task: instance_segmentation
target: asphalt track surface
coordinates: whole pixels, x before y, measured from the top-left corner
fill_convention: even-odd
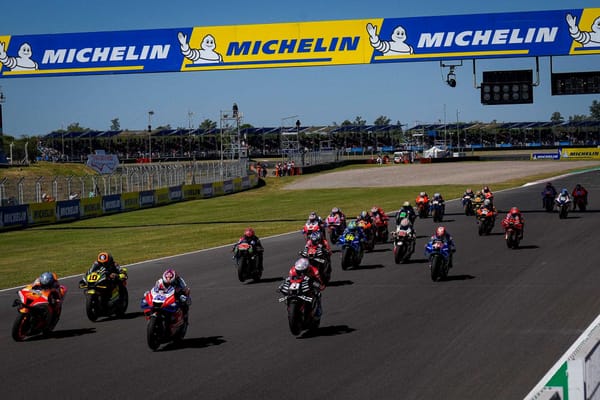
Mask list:
[[[52,336],[14,343],[9,332],[17,313],[11,306],[16,291],[0,291],[1,398],[120,399],[194,398],[219,399],[523,399],[600,312],[598,253],[598,228],[600,221],[600,171],[554,179],[556,186],[571,188],[579,181],[590,190],[591,209],[584,213],[572,212],[565,221],[541,210],[541,183],[495,194],[497,207],[504,211],[515,204],[525,211],[526,229],[521,249],[507,249],[498,222],[491,236],[479,237],[474,218],[462,215],[458,201],[448,202],[444,224],[453,235],[458,248],[448,281],[431,282],[422,248],[435,227],[431,220],[417,220],[418,250],[409,264],[395,265],[390,244],[379,244],[373,253],[367,253],[359,270],[342,271],[337,251],[331,285],[323,293],[324,314],[318,331],[296,337],[289,334],[285,306],[279,303],[276,289],[304,243],[299,232],[265,239],[265,272],[260,283],[242,283],[237,280],[229,246],[130,266],[130,306],[125,319],[90,322],[86,317],[84,296],[77,287],[79,277],[62,280],[69,288],[60,322]],[[168,264],[180,271],[192,289],[191,325],[182,346],[167,345],[152,353],[145,341],[146,322],[139,309],[139,300]]]

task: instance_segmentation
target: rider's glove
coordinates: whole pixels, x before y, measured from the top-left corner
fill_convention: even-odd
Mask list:
[[[185,303],[187,300],[187,296],[183,295],[181,295],[180,298],[179,297],[181,303]]]

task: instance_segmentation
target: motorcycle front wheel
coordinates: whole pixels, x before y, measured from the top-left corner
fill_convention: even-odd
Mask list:
[[[292,335],[296,336],[300,334],[302,330],[302,315],[301,304],[297,301],[292,300],[288,305],[287,309],[288,313],[288,322],[290,330]]]
[[[157,318],[153,315],[148,322],[147,329],[147,344],[151,350],[156,351],[160,345],[160,341],[161,333],[160,324]]]
[[[95,322],[98,318],[100,314],[99,304],[99,300],[97,296],[95,295],[90,295],[86,296],[86,314],[88,318],[90,321]]]
[[[441,257],[438,255],[433,255],[430,262],[431,276],[432,281],[438,281],[442,279],[443,278],[442,265],[443,262]]]
[[[237,273],[239,281],[243,283],[246,278],[247,260],[246,258],[242,258],[238,263],[237,269]]]
[[[407,250],[406,246],[403,243],[402,245],[396,246],[394,250],[394,260],[396,264],[400,264],[402,261],[404,257]]]
[[[345,247],[342,251],[342,257],[341,266],[343,270],[346,270],[352,266],[353,258],[353,251],[349,247]]]
[[[31,327],[30,315],[26,314],[19,314],[15,320],[12,327],[12,336],[15,341],[19,342],[24,341],[29,334]]]

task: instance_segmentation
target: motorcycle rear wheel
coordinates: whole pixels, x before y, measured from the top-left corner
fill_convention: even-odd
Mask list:
[[[12,336],[15,341],[20,342],[25,340],[29,334],[31,327],[31,323],[29,314],[19,314],[15,320],[12,327]]]
[[[122,317],[125,315],[128,305],[128,293],[127,288],[124,286],[120,288],[120,293],[119,304],[117,308],[116,313],[117,317]]]

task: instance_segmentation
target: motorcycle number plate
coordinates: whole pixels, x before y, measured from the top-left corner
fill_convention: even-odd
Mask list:
[[[345,236],[345,238],[347,241],[351,241],[354,240],[354,235],[350,234],[349,234]]]
[[[298,290],[300,286],[300,283],[296,282],[292,282],[290,285],[290,290]]]
[[[161,294],[158,294],[154,297],[154,301],[164,301],[166,298],[167,297]]]
[[[101,276],[97,273],[90,273],[92,274],[88,274],[87,279],[88,282],[97,282],[100,277]]]

